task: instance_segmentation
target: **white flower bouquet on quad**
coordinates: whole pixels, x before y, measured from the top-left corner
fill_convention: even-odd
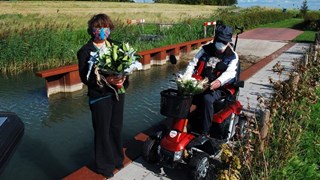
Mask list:
[[[184,95],[192,95],[199,94],[203,92],[207,89],[208,85],[208,78],[202,79],[204,80],[196,80],[195,78],[183,75],[178,75],[176,81],[178,89],[179,92]]]

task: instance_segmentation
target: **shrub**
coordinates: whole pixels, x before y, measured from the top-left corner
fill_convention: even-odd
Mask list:
[[[308,12],[304,17],[304,22],[306,30],[312,30],[316,31],[320,30],[320,14],[319,12],[311,11],[312,12]]]

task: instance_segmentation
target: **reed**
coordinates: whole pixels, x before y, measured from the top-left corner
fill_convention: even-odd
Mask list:
[[[246,22],[241,19],[247,19],[248,14],[250,14],[250,19],[256,18],[261,18],[266,14],[274,13],[278,20],[285,19],[289,15],[285,15],[280,17],[277,11],[272,12],[264,9],[256,10],[240,11],[236,13],[234,8],[227,8],[219,9],[213,6],[206,6],[159,4],[123,3],[97,2],[57,2],[53,1],[43,2],[34,1],[36,2],[1,2],[0,25],[0,47],[3,51],[0,56],[0,71],[5,73],[9,72],[16,73],[30,68],[34,70],[39,70],[77,63],[76,52],[90,38],[86,32],[87,20],[94,14],[101,12],[109,14],[117,27],[112,34],[111,38],[119,42],[124,41],[128,42],[139,51],[150,49],[157,47],[203,38],[203,22],[223,19],[225,23],[232,26],[244,24],[248,28],[252,27],[251,22]],[[126,25],[127,19],[137,19],[140,18],[145,18],[146,23],[142,32],[140,25]],[[152,35],[159,38],[152,40],[143,40],[141,37],[146,34]],[[174,24],[169,28],[160,28],[158,24]],[[274,21],[274,18],[268,18],[267,20],[255,22],[256,23]],[[164,13],[165,8],[168,12]],[[149,28],[146,24],[150,24]]]

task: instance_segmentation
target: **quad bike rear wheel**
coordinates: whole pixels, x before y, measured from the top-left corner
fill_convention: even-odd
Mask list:
[[[149,137],[145,142],[144,142],[142,151],[143,157],[147,162],[151,163],[155,163],[159,161],[159,157],[157,152],[158,146],[159,144],[157,140]]]
[[[204,180],[208,174],[209,167],[210,165],[209,160],[209,156],[205,153],[197,153],[196,155],[192,157],[189,163],[190,171],[190,175],[191,179],[196,180]]]
[[[248,133],[249,123],[247,119],[244,115],[240,115],[239,118],[239,119],[236,130],[236,140],[241,140],[243,141],[247,139],[248,137]]]

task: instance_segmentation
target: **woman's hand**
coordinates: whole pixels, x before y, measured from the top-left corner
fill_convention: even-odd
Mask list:
[[[121,88],[122,87],[124,82],[126,78],[126,76],[107,76],[106,79],[109,84],[117,86],[117,88]]]

